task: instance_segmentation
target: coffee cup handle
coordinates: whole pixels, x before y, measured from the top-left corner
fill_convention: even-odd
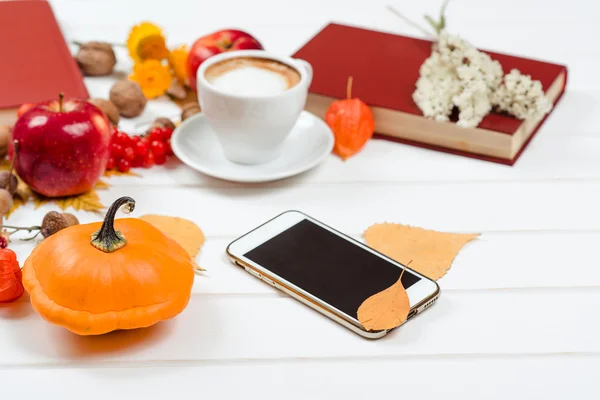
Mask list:
[[[308,84],[310,85],[312,81],[313,75],[313,70],[312,65],[308,62],[304,60],[300,59],[295,59],[295,61],[296,61],[306,70],[308,78]]]

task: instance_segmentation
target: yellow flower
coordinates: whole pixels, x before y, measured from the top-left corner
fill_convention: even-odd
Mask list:
[[[142,22],[142,23],[133,27],[130,32],[127,41],[127,46],[130,55],[135,63],[149,59],[161,60],[167,57],[169,53],[166,45],[164,36],[161,29],[157,26],[149,22]]]
[[[187,72],[187,65],[188,51],[187,46],[183,45],[179,47],[172,50],[169,56],[169,62],[175,76],[181,84],[188,85]]]
[[[133,68],[133,72],[129,77],[130,80],[137,82],[140,86],[146,98],[150,99],[158,97],[164,94],[170,86],[173,79],[167,65],[163,65],[159,60],[147,60],[140,63],[135,64]]]

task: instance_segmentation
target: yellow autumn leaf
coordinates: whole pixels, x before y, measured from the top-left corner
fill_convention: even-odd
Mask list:
[[[138,174],[130,170],[130,171],[125,172],[121,172],[115,169],[111,169],[113,170],[107,170],[104,172],[104,176],[106,177],[119,176],[134,176],[139,177],[142,176]]]
[[[146,221],[180,244],[190,255],[193,259],[196,257],[205,241],[205,237],[201,229],[193,222],[183,218],[150,214],[139,217],[139,219]]]
[[[406,320],[410,310],[410,302],[406,291],[402,284],[402,279],[405,269],[403,269],[397,282],[388,288],[370,297],[361,304],[357,312],[358,319],[365,329],[369,331],[377,331],[395,328],[403,324]]]
[[[470,241],[476,238],[480,234],[465,234],[447,233],[399,224],[385,223],[373,225],[365,231],[364,236],[367,244],[374,249],[399,262],[406,265],[408,261],[413,260],[410,268],[434,280],[438,280],[449,270],[454,259],[463,246]]]
[[[101,190],[108,189],[110,186],[111,185],[106,182],[101,180],[99,180],[94,187],[94,189],[99,190]]]
[[[53,203],[57,205],[63,212],[69,208],[79,211],[86,211],[99,213],[105,207],[100,200],[98,193],[93,188],[92,190],[81,195],[57,198],[50,198],[38,195],[33,196],[33,201],[36,209],[46,204]]]
[[[0,161],[0,171],[9,171],[11,166],[11,161],[7,158],[5,158]]]

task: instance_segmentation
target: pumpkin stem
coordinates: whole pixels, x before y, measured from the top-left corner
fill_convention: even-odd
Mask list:
[[[129,213],[133,211],[135,207],[135,200],[127,196],[123,196],[115,201],[108,210],[100,230],[92,234],[91,245],[104,252],[109,253],[117,250],[126,245],[126,237],[119,231],[115,231],[114,226],[114,220],[117,210],[123,206],[123,210],[125,213]]]

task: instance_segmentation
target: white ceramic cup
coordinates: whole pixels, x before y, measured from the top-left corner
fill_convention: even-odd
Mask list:
[[[276,159],[280,154],[282,146],[298,119],[305,105],[309,86],[312,80],[312,66],[303,60],[280,56],[261,50],[241,50],[221,53],[203,62],[197,72],[197,87],[200,106],[206,119],[216,133],[224,151],[225,157],[230,161],[242,164],[262,164]],[[209,83],[204,75],[207,68],[221,61],[240,57],[249,57],[275,60],[296,70],[300,75],[300,81],[295,86],[279,94],[254,96],[225,93]]]

